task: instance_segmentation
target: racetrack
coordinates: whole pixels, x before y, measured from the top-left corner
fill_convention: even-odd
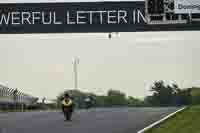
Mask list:
[[[152,123],[177,110],[179,108],[109,108],[105,109],[99,109],[81,110],[75,112],[71,122],[64,122],[64,118],[61,112],[35,112],[13,113],[0,113],[0,133],[135,133],[139,130],[142,129]]]

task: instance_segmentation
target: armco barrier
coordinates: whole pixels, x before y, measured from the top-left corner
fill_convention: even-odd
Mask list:
[[[9,104],[13,103],[14,104],[31,104],[35,101],[36,97],[31,96],[18,91],[17,89],[13,89],[11,88],[5,87],[1,85],[0,88],[0,105],[1,103],[5,104],[5,103]]]

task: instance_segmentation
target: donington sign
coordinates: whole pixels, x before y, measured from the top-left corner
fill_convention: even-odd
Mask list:
[[[147,9],[153,8],[155,7],[150,7],[145,3],[149,0],[145,1],[124,1],[90,2],[52,3],[0,3],[0,33],[8,34],[17,33],[64,33],[105,32],[126,32],[149,31],[161,31],[194,30],[200,30],[200,23],[198,22],[193,23],[191,19],[189,21],[187,16],[180,17],[182,16],[165,15],[164,13],[158,14],[149,14]]]
[[[200,13],[200,0],[175,0],[175,13]]]

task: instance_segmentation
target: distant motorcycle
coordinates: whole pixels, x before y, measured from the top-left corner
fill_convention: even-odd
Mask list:
[[[88,109],[92,107],[92,104],[90,103],[86,103],[85,108]]]
[[[93,107],[94,103],[94,99],[90,96],[91,97],[88,97],[84,100],[85,104],[85,108],[88,109]]]

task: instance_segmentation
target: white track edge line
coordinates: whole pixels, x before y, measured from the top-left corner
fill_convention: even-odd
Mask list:
[[[168,115],[160,120],[157,121],[152,124],[137,132],[138,133],[143,133],[151,128],[152,128],[157,125],[161,123],[169,118],[173,116],[177,113],[182,111],[188,107],[186,106]]]

